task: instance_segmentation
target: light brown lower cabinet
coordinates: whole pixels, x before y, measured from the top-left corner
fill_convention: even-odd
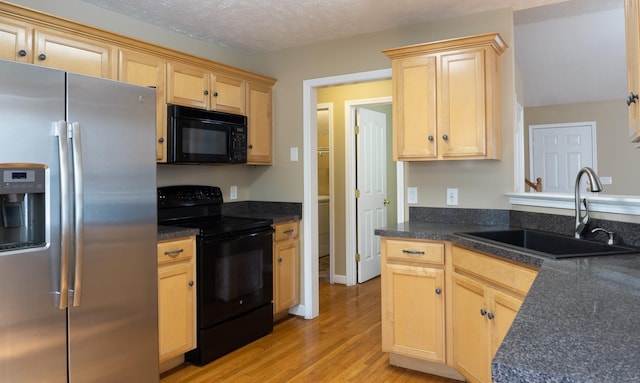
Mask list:
[[[511,325],[527,293],[537,274],[535,270],[525,266],[512,263],[476,252],[454,246],[452,257],[453,266],[452,313],[452,325],[454,329],[453,347],[454,353],[454,367],[470,382],[491,382],[491,362]]]
[[[300,290],[299,273],[300,275],[299,225],[299,221],[290,221],[274,224],[273,267],[273,291],[274,319],[278,319],[287,315],[288,309],[299,303]]]
[[[196,319],[195,312],[196,308],[195,265],[196,252],[195,247],[195,236],[167,241],[159,241],[158,246],[158,315],[159,337],[159,360],[161,364],[175,358],[196,347]]]
[[[419,241],[384,239],[383,243],[382,304],[382,350],[397,354],[437,362],[445,363],[445,332],[444,245],[440,243],[434,243]]]
[[[381,237],[382,255],[382,303],[382,350],[389,353],[390,364],[455,379],[473,382],[491,382],[491,361],[515,317],[537,273],[533,268],[454,246],[449,242],[402,238]]]

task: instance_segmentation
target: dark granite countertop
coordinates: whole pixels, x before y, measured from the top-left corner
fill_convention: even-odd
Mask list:
[[[157,229],[157,241],[170,240],[180,238],[188,237],[194,235],[199,235],[199,229],[165,226],[159,225]]]
[[[625,255],[553,260],[522,251],[514,251],[507,248],[461,237],[453,234],[457,232],[504,229],[509,228],[502,225],[467,225],[415,222],[407,222],[376,230],[376,235],[385,236],[449,241],[458,245],[494,254],[510,259],[540,267],[538,275],[510,329],[492,363],[493,380],[497,383],[542,382],[583,383],[608,382],[640,382],[640,319],[640,255]]]

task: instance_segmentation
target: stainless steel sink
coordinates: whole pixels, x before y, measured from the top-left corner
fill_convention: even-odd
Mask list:
[[[455,234],[470,239],[480,240],[506,247],[534,252],[547,257],[556,258],[583,257],[636,253],[640,253],[640,248],[628,246],[612,245],[581,239],[576,239],[571,237],[540,231],[521,229],[516,229],[512,230],[488,231],[458,233]]]

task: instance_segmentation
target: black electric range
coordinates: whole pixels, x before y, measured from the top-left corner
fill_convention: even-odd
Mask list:
[[[273,331],[273,261],[272,257],[273,235],[272,220],[221,215],[223,200],[220,188],[208,186],[187,185],[158,188],[158,224],[199,229],[196,251],[197,331],[197,349],[186,353],[185,361],[200,365],[204,365]]]

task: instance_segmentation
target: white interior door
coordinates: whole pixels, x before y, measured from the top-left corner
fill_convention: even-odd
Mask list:
[[[543,192],[568,193],[574,193],[575,176],[582,167],[588,166],[596,170],[595,133],[595,122],[537,125],[530,125],[529,130],[530,159],[531,169],[530,173],[532,181],[542,177]]]
[[[357,188],[361,194],[357,201],[357,224],[358,252],[361,256],[357,266],[358,284],[380,275],[381,259],[380,238],[374,235],[374,229],[386,226],[386,185],[387,181],[386,166],[386,114],[363,108],[359,108],[356,113],[357,124],[360,128],[356,140],[357,176]]]

